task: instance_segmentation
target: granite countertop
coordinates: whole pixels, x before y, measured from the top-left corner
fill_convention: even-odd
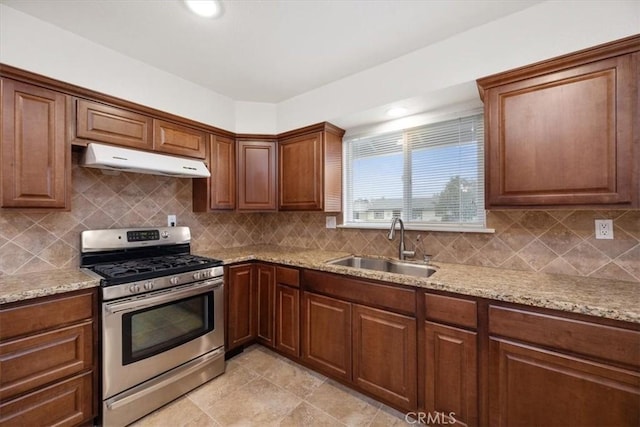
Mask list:
[[[640,323],[640,284],[624,281],[539,273],[502,269],[435,262],[431,264],[438,271],[426,279],[404,275],[326,264],[327,261],[352,254],[342,252],[289,248],[265,245],[202,252],[201,255],[221,259],[227,264],[256,260],[324,271],[412,286],[490,299],[589,315],[631,322]]]
[[[230,249],[195,252],[199,255],[221,259],[225,265],[255,260],[329,272],[423,288],[450,292],[465,295],[584,314],[636,323],[640,323],[640,284],[623,281],[548,274],[435,262],[431,265],[438,270],[432,276],[423,278],[327,264],[327,261],[349,255],[349,253],[308,249],[290,248],[267,245],[257,245]],[[0,304],[80,289],[98,286],[100,281],[78,270],[57,270],[39,273],[0,277]]]
[[[78,269],[69,269],[65,270],[54,270],[36,273],[27,273],[18,275],[6,276],[0,277],[0,304],[2,304],[24,300],[99,286],[99,280],[88,275]]]

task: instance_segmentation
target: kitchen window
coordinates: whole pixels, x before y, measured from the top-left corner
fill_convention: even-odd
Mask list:
[[[379,134],[372,134],[345,139],[343,146],[344,151],[345,227],[382,228],[389,226],[392,216],[400,216],[408,228],[453,231],[491,231],[485,229],[484,190],[484,121],[482,113],[474,114],[403,130]]]

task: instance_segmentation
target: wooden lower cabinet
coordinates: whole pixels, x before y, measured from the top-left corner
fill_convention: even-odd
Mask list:
[[[303,329],[302,341],[303,341],[302,357],[305,362],[319,371],[350,382],[352,377],[351,326],[351,304],[334,298],[318,295],[313,293],[303,292],[303,317],[302,321]]]
[[[353,356],[353,382],[364,390],[389,402],[400,408],[411,410],[417,406],[417,378],[416,319],[414,318],[356,304],[352,306]]]
[[[319,371],[333,377],[352,383],[360,389],[399,408],[410,410],[417,408],[417,351],[416,318],[348,302],[338,299],[307,292],[303,292],[303,348],[302,357],[305,362]]]
[[[281,352],[297,358],[300,356],[300,331],[299,327],[300,321],[299,309],[300,303],[300,292],[298,289],[277,283],[275,292],[276,296],[275,325],[275,347]]]
[[[433,414],[437,412],[446,414],[452,421],[450,425],[465,426],[478,426],[478,402],[477,333],[428,321],[424,324],[425,342],[424,354],[425,388],[425,407],[426,411]]]
[[[640,373],[532,346],[495,338],[490,338],[490,426],[497,426],[632,426],[640,426]]]
[[[258,324],[257,337],[259,342],[270,347],[274,347],[275,343],[274,337],[275,305],[275,267],[271,265],[261,264],[256,264],[256,278],[258,313],[257,312]]]
[[[24,302],[7,304],[0,307],[0,426],[32,426],[41,425],[74,426],[91,423],[97,414],[98,401],[97,380],[97,320],[98,306],[96,289],[73,292],[57,296],[38,298]]]
[[[253,264],[243,264],[235,266],[228,267],[226,283],[227,316],[226,351],[229,351],[237,347],[255,340],[257,333],[258,324],[257,319],[257,290],[256,282],[254,278],[254,271]]]

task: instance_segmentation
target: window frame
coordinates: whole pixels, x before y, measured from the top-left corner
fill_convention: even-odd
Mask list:
[[[343,149],[343,203],[344,209],[341,228],[380,229],[389,229],[391,218],[371,221],[366,214],[358,212],[360,219],[364,216],[367,220],[356,220],[353,210],[354,202],[349,202],[349,197],[353,197],[352,192],[353,168],[351,163],[353,159],[348,151],[352,142],[358,139],[389,135],[402,134],[402,138],[405,142],[402,149],[403,166],[409,175],[413,174],[411,159],[411,147],[406,143],[407,135],[423,128],[440,123],[467,118],[484,114],[481,108],[469,111],[433,117],[426,122],[404,127],[400,126],[384,131],[376,131],[354,135],[347,135]],[[486,184],[484,180],[484,154],[478,155],[478,176],[483,186],[476,198],[482,200],[483,208],[482,223],[466,223],[462,222],[454,223],[447,222],[441,223],[414,220],[416,213],[412,201],[417,199],[408,199],[412,192],[412,186],[411,179],[404,180],[402,187],[402,205],[401,216],[407,230],[445,231],[483,233],[492,233],[496,231],[486,226],[486,210],[484,206],[484,195]]]

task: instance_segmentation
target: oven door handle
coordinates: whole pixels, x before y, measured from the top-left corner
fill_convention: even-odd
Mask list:
[[[149,296],[138,299],[106,304],[105,309],[107,313],[112,315],[121,312],[136,310],[147,307],[153,306],[199,294],[217,289],[222,287],[223,283],[221,278],[216,280],[209,280],[183,289],[163,291],[158,295]]]

